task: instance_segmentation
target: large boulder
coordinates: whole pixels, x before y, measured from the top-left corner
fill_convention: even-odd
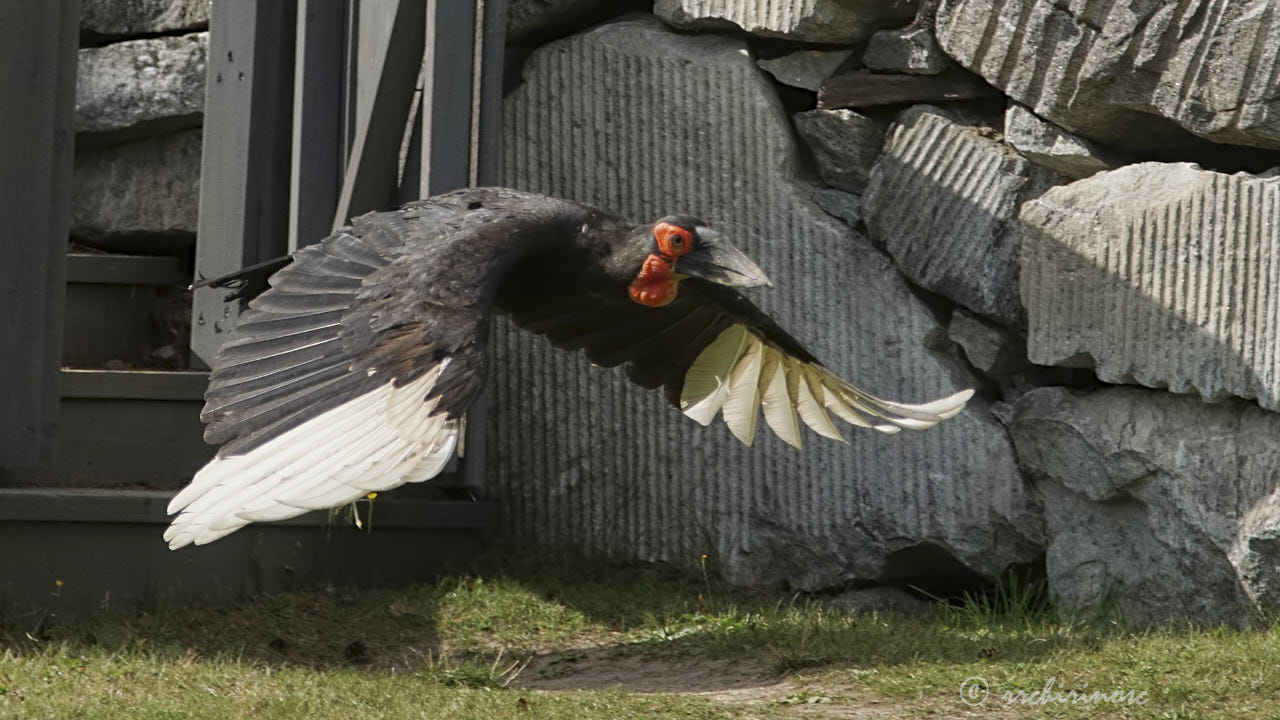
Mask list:
[[[1157,0],[1110,3],[1066,3],[1056,0],[942,0],[935,24],[939,41],[949,55],[1045,119],[1090,138],[1137,148],[1157,147],[1180,141],[1179,128],[1214,141],[1280,149],[1280,52],[1280,23],[1271,21],[1280,11],[1280,0],[1249,2],[1214,0],[1173,3]]]
[[[1050,540],[1046,560],[1050,592],[1063,610],[1115,614],[1137,623],[1159,623],[1170,618],[1212,623],[1242,623],[1256,612],[1280,609],[1280,502],[1276,470],[1280,467],[1280,416],[1239,400],[1207,405],[1198,398],[1130,388],[1113,388],[1082,395],[1059,388],[1040,388],[1018,399],[1010,429],[1021,467],[1043,497]]]
[[[721,425],[702,428],[665,405],[661,395],[633,387],[619,372],[591,368],[580,356],[553,350],[540,338],[499,323],[494,338],[493,406],[487,455],[488,492],[501,503],[505,533],[525,546],[696,566],[700,553],[712,555],[731,582],[817,588],[892,575],[926,583],[938,566],[905,558],[947,558],[987,577],[1041,552],[1039,507],[1017,473],[1006,433],[978,400],[965,413],[928,432],[888,436],[851,429],[850,445],[809,437],[800,452],[762,431],[753,448],[742,447]],[[750,296],[836,370],[884,396],[913,400],[939,397],[975,381],[929,345],[945,338],[933,315],[910,291],[887,258],[860,236],[812,204],[808,188],[795,183],[800,163],[786,114],[741,39],[677,34],[648,18],[608,24],[539,49],[525,67],[524,84],[505,101],[504,184],[574,198],[643,220],[686,211],[707,219],[759,262],[777,286]]]
[[[79,51],[75,129],[81,133],[112,133],[118,137],[175,130],[200,125],[203,113],[208,42],[208,32],[199,32],[185,35],[127,41]]]
[[[914,16],[918,0],[803,0],[657,0],[653,12],[669,23],[680,28],[715,28],[730,24],[757,35],[817,43],[856,43],[866,38],[875,30],[904,22]]]
[[[111,234],[195,234],[198,216],[202,131],[196,129],[101,149],[91,149],[77,153],[73,175],[72,232],[79,236],[99,236]]]
[[[971,310],[1000,320],[1010,326],[1021,326],[1025,320],[1019,298],[1019,255],[1022,235],[1016,218],[1019,206],[1043,188],[1038,169],[996,138],[991,130],[955,121],[943,111],[923,104],[903,111],[889,130],[883,153],[873,167],[864,202],[869,235],[892,255],[902,271],[917,284],[953,300]]]
[[[167,33],[208,28],[211,1],[207,0],[81,0],[81,29],[88,32],[108,36],[122,36]]]
[[[1031,361],[1044,365],[1094,367],[1099,378],[1109,383],[1133,383],[1185,393],[1194,391],[1211,400],[1231,395],[1257,400],[1265,409],[1280,410],[1280,356],[1276,340],[1280,327],[1280,263],[1275,259],[1280,242],[1280,177],[1261,178],[1243,174],[1225,175],[1186,164],[1144,163],[1106,172],[1049,191],[1023,207],[1022,299],[1028,314],[1028,351]]]

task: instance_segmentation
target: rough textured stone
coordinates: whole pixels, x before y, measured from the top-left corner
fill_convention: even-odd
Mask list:
[[[706,0],[657,0],[653,11],[667,22],[681,28],[703,28],[720,26],[728,22],[756,35],[820,43],[853,43],[864,39],[877,29],[907,21],[913,18],[918,0],[861,0],[855,3],[844,0]]]
[[[1027,364],[1023,345],[1016,337],[1006,330],[961,310],[955,310],[948,325],[948,338],[960,346],[969,362],[977,369],[990,374],[1005,374],[1019,370]]]
[[[602,13],[615,11],[620,3],[615,0],[511,0],[507,3],[506,42],[519,42],[532,38],[564,32],[565,28],[581,27],[584,20],[589,21]]]
[[[1280,607],[1280,515],[1276,471],[1280,464],[1280,416],[1239,400],[1209,406],[1196,398],[1128,388],[1109,389],[1079,396],[1060,388],[1041,388],[1020,397],[1010,429],[1021,466],[1043,496],[1050,537],[1047,560],[1049,590],[1064,609],[1107,609],[1139,623],[1157,623],[1169,618],[1235,623],[1245,620],[1252,609],[1273,610]]]
[[[865,189],[872,167],[880,153],[884,142],[885,127],[882,123],[850,110],[844,109],[834,110],[816,109],[799,113],[793,117],[797,131],[813,153],[820,177],[827,183],[836,188],[858,193]]]
[[[933,75],[941,73],[953,64],[938,45],[932,28],[921,28],[878,31],[871,36],[863,56],[863,65],[874,70]]]
[[[1049,121],[1090,138],[1132,147],[1155,147],[1177,141],[1176,126],[1217,142],[1280,148],[1280,54],[1263,49],[1280,47],[1280,23],[1272,21],[1280,10],[1280,0],[1208,0],[1174,3],[1157,0],[1111,3],[1048,0],[942,0],[937,17],[937,36],[946,53]],[[1161,124],[1152,115],[1172,121]]]
[[[187,35],[129,41],[79,51],[75,127],[77,132],[98,132],[119,131],[143,124],[157,129],[198,126],[204,102],[208,32],[200,32]]]
[[[862,221],[861,203],[858,196],[844,191],[826,187],[814,186],[809,189],[809,196],[821,209],[830,215],[841,220],[851,228],[856,228]]]
[[[778,82],[788,86],[796,87],[816,92],[824,81],[851,55],[851,50],[802,50],[775,58],[758,60],[759,67],[770,73]]]
[[[72,232],[82,236],[127,233],[195,233],[197,225],[202,133],[199,129],[77,153],[73,175]]]
[[[929,432],[887,436],[859,431],[847,445],[810,437],[799,452],[762,432],[753,448],[742,447],[723,426],[700,427],[666,406],[660,395],[631,386],[619,372],[591,368],[579,357],[552,349],[543,340],[500,323],[494,337],[495,367],[486,492],[501,503],[507,537],[554,553],[566,548],[632,560],[661,561],[696,567],[700,552],[713,555],[731,582],[817,588],[881,575],[892,552],[928,544],[987,576],[1039,552],[1041,518],[1013,465],[1007,436],[980,403]],[[542,47],[525,66],[525,82],[506,100],[503,183],[594,203],[632,217],[650,219],[681,210],[706,218],[761,264],[777,287],[750,296],[836,370],[884,395],[906,399],[934,398],[975,380],[923,344],[943,333],[930,313],[910,292],[882,253],[812,204],[797,179],[798,155],[785,111],[739,39],[674,34],[651,20],[627,20]]]
[[[81,29],[100,35],[121,36],[186,31],[208,28],[210,0],[81,0]]]
[[[1023,106],[1011,102],[1005,114],[1004,140],[1029,160],[1073,179],[1079,179],[1110,168],[1123,163],[1115,154],[1090,141],[1070,133],[1040,118]]]
[[[864,203],[870,237],[889,251],[905,274],[921,286],[952,299],[971,310],[1017,326],[1025,322],[1018,296],[1018,259],[1021,241],[1016,212],[1031,190],[1031,166],[1025,159],[978,128],[955,122],[937,108],[917,106],[902,112],[888,133],[884,152],[873,168]]]
[[[1022,296],[1029,315],[1028,352],[1033,363],[1095,367],[1098,378],[1111,383],[1137,383],[1219,399],[1229,394],[1256,399],[1264,408],[1280,410],[1280,222],[1280,179],[1215,173],[1187,164],[1144,163],[1107,172],[1049,191],[1023,208]]]

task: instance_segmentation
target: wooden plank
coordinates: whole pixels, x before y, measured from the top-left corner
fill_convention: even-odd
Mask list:
[[[196,263],[197,277],[215,277],[287,252],[289,220],[289,167],[292,91],[293,39],[296,26],[296,4],[261,0],[242,0],[232,3],[214,3],[210,23],[210,39]],[[211,361],[224,335],[234,324],[239,309],[222,302],[224,292],[206,287],[194,292],[191,348],[204,363]]]
[[[160,371],[73,369],[62,369],[61,374],[61,396],[67,398],[156,400],[202,400],[208,381],[208,373],[201,371]]]
[[[68,231],[79,13],[79,0],[13,0],[0,15],[0,124],[0,172],[11,176],[0,196],[0,222],[13,230],[4,246],[5,262],[0,265],[0,323],[0,374],[6,386],[4,402],[0,403],[0,467],[31,466],[48,459],[58,408],[57,371],[60,364],[65,264]]]
[[[475,67],[477,2],[464,3],[447,0],[426,0],[426,43],[423,58],[422,133],[419,188],[421,198],[472,185],[471,161],[473,144],[472,117],[478,106]]]
[[[167,525],[173,518],[166,513],[166,506],[175,493],[169,491],[74,489],[0,489],[0,521],[55,522],[104,522]],[[374,520],[379,528],[447,528],[458,529],[495,527],[497,518],[496,506],[489,502],[424,500],[383,496],[374,501]],[[327,511],[318,511],[272,524],[292,526],[323,526],[332,524]]]
[[[468,164],[468,184],[474,186],[494,185],[498,182],[502,130],[501,123],[505,35],[506,0],[475,0],[475,24],[471,121]],[[483,486],[486,470],[485,462],[489,419],[492,406],[491,393],[486,387],[468,411],[465,444],[468,452],[461,469],[461,484],[468,487]]]
[[[853,108],[963,100],[999,96],[998,91],[973,74],[957,69],[938,75],[882,74],[859,70],[840,74],[825,80],[818,93],[818,108]]]
[[[295,61],[290,196],[289,252],[318,241],[330,232],[331,220],[336,210],[344,168],[342,157],[346,150],[343,135],[344,92],[339,81],[346,68],[348,2],[344,0],[301,0],[298,11]]]
[[[67,254],[66,283],[85,283],[172,286],[183,284],[179,261],[176,257],[158,256],[76,253]]]
[[[382,4],[377,6],[395,14],[384,53],[373,60],[369,73],[376,67],[377,86],[367,110],[356,121],[356,136],[351,150],[338,205],[331,228],[335,230],[345,225],[352,216],[386,208],[393,204],[396,194],[400,147],[419,70],[424,37],[424,6],[420,0],[401,0],[393,4]],[[363,68],[360,73],[362,84],[366,75]]]

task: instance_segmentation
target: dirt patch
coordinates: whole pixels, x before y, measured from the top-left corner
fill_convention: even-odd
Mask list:
[[[751,665],[738,662],[693,657],[671,658],[620,655],[608,650],[581,650],[542,655],[534,658],[511,685],[542,690],[596,689],[617,688],[631,692],[661,692],[694,694],[729,703],[754,703],[781,700],[794,690],[794,684]]]

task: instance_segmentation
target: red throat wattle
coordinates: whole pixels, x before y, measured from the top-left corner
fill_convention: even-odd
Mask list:
[[[677,280],[674,276],[674,260],[669,261],[660,255],[652,254],[646,258],[639,273],[629,287],[629,294],[633,301],[649,307],[662,307],[674,300],[677,294]]]
[[[691,230],[666,222],[658,222],[653,229],[658,252],[649,254],[629,288],[629,294],[633,301],[649,307],[662,307],[675,300],[678,290],[678,280],[674,273],[678,258],[693,250],[694,236]]]

